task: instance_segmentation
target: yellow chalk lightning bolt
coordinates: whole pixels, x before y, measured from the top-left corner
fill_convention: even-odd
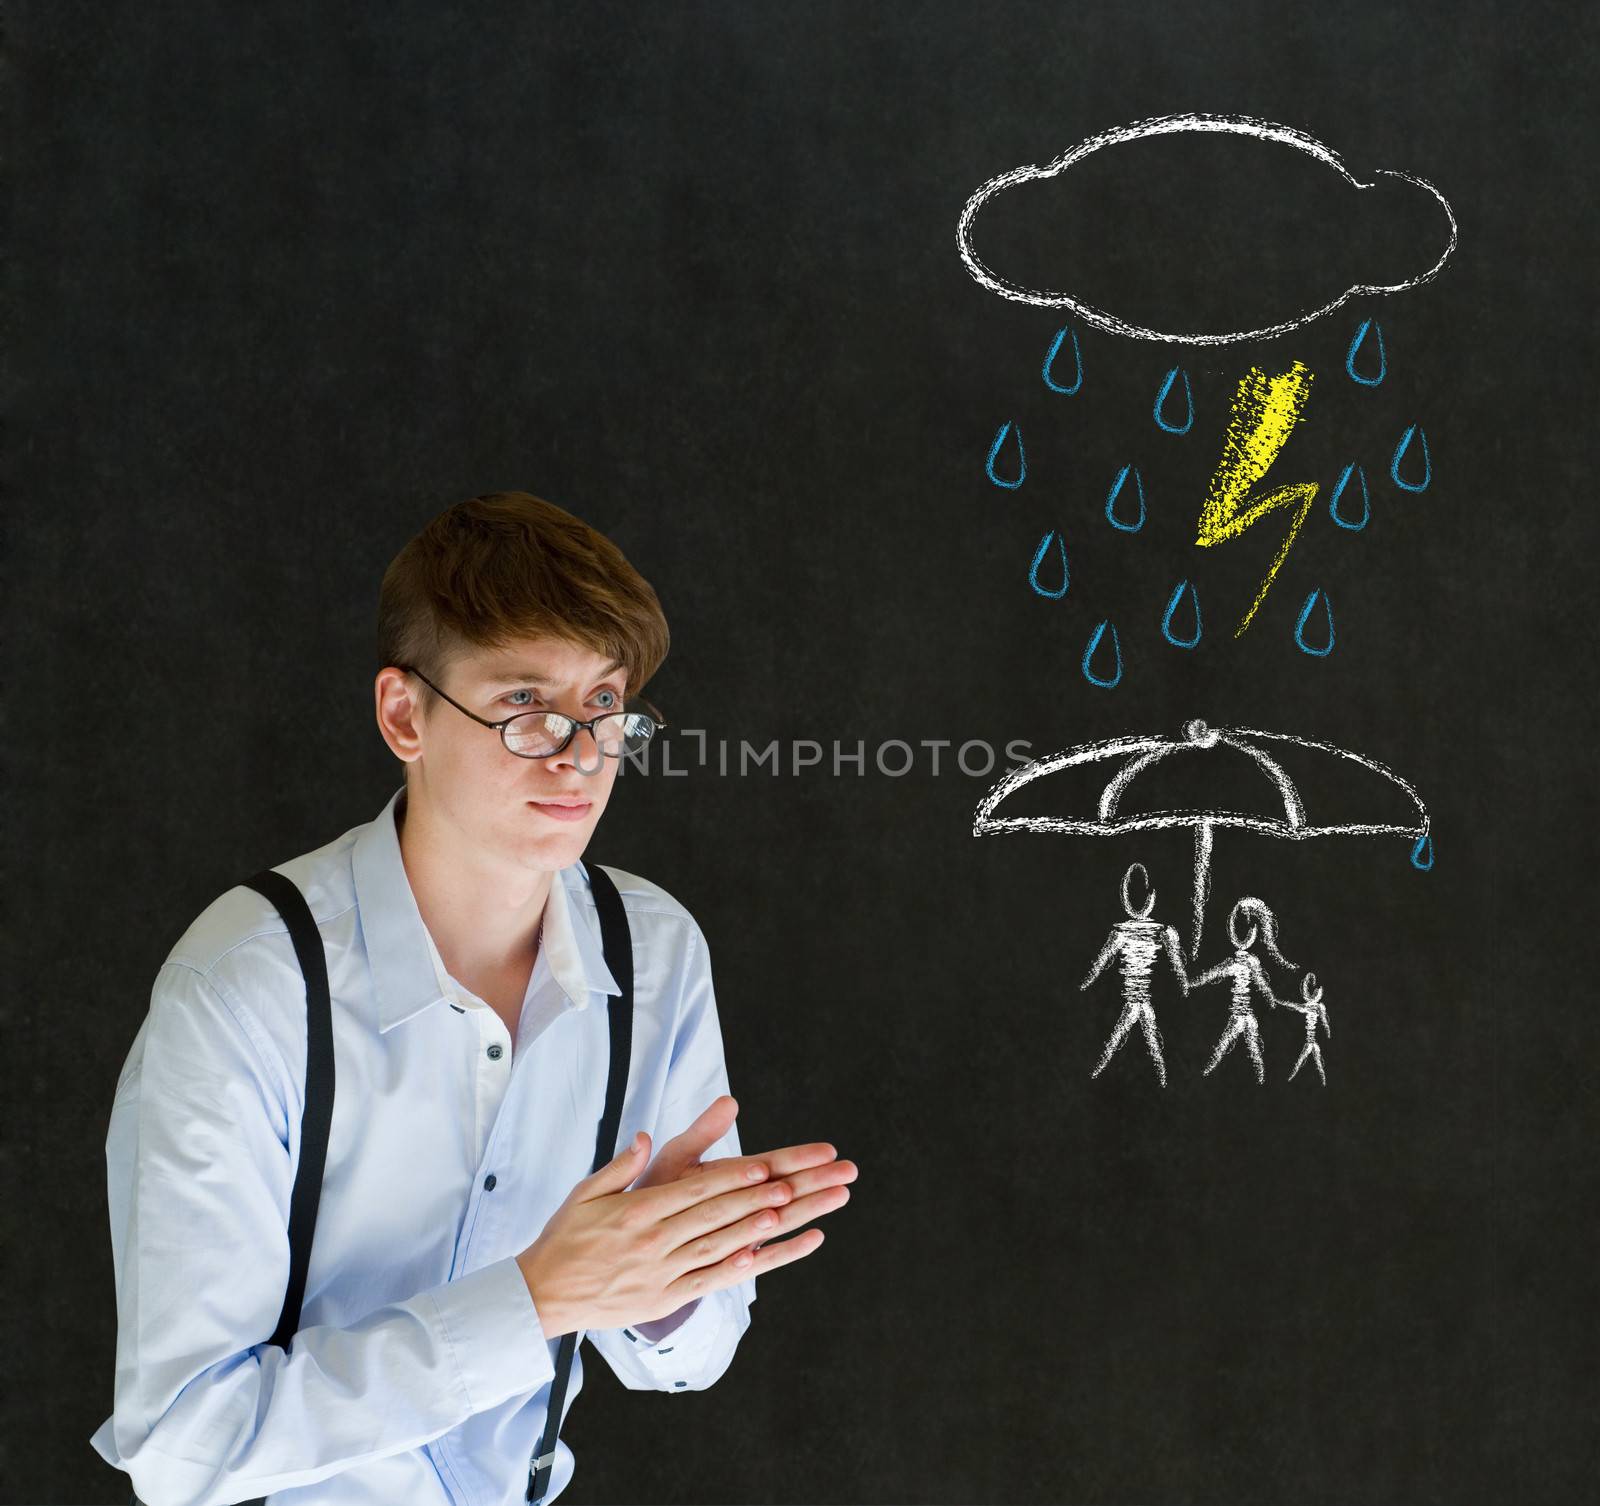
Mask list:
[[[1260,367],[1252,367],[1240,380],[1223,443],[1223,453],[1199,515],[1196,545],[1206,547],[1237,537],[1269,513],[1280,508],[1297,508],[1287,533],[1251,605],[1234,634],[1240,636],[1249,625],[1304,522],[1319,488],[1316,482],[1292,483],[1251,499],[1248,492],[1263,477],[1283,447],[1300,416],[1309,393],[1313,372],[1297,360],[1287,372],[1268,378]]]

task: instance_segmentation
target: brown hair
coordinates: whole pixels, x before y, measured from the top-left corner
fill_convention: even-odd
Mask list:
[[[452,664],[475,648],[500,648],[525,636],[554,635],[622,662],[630,696],[640,691],[666,657],[670,633],[656,594],[609,539],[562,508],[524,491],[503,491],[474,497],[449,507],[411,539],[388,566],[381,584],[377,631],[379,667],[409,664],[437,683]],[[417,682],[419,708],[426,714],[439,699],[425,683]]]

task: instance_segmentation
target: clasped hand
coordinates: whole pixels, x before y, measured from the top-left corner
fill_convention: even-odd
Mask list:
[[[822,1230],[767,1244],[844,1205],[859,1168],[837,1158],[833,1145],[817,1142],[702,1162],[703,1152],[724,1135],[737,1116],[737,1101],[722,1095],[650,1161],[650,1137],[643,1131],[613,1160],[575,1185],[539,1236],[517,1259],[547,1337],[654,1321],[707,1294],[804,1258],[823,1243]]]

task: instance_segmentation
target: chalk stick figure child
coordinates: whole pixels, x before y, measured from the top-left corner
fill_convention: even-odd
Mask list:
[[[1316,1035],[1319,1022],[1331,1040],[1331,1029],[1323,999],[1323,990],[1317,985],[1315,973],[1307,971],[1302,978],[1302,997],[1305,1002],[1281,1001],[1304,1015],[1306,1026],[1305,1044],[1301,1054],[1289,1076],[1291,1081],[1308,1057],[1313,1058],[1322,1082],[1327,1085],[1323,1061]]]
[[[1273,1007],[1281,1002],[1273,994],[1262,965],[1251,949],[1259,939],[1266,952],[1288,971],[1296,968],[1276,949],[1276,922],[1269,908],[1258,898],[1247,896],[1238,900],[1229,917],[1229,933],[1235,947],[1234,955],[1188,983],[1191,989],[1222,979],[1229,980],[1231,991],[1229,1021],[1202,1075],[1208,1075],[1242,1034],[1255,1067],[1258,1082],[1265,1082],[1258,1023],[1250,1005],[1251,989],[1258,990]],[[1248,922],[1248,933],[1241,927]]]
[[[1163,947],[1186,994],[1189,985],[1176,930],[1149,919],[1156,897],[1143,864],[1133,863],[1124,874],[1121,889],[1122,902],[1128,919],[1114,925],[1080,989],[1087,989],[1114,956],[1118,957],[1125,1007],[1091,1076],[1097,1077],[1136,1023],[1140,1025],[1162,1086],[1167,1085],[1160,1036],[1150,999],[1151,980],[1158,952]],[[1142,907],[1136,908],[1131,897],[1131,885],[1136,872],[1147,893]]]

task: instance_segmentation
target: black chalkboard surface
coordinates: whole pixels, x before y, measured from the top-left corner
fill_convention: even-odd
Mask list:
[[[6,645],[11,1241],[6,1488],[11,1501],[120,1501],[127,1489],[85,1443],[111,1405],[116,1331],[101,1149],[116,1076],[171,943],[222,889],[375,816],[400,777],[372,722],[373,618],[383,566],[428,519],[464,496],[520,488],[559,503],[611,537],[660,593],[674,648],[649,690],[673,726],[653,766],[626,769],[591,856],[659,883],[694,912],[710,944],[729,1071],[747,1147],[827,1138],[862,1171],[819,1253],[771,1275],[726,1379],[672,1402],[628,1393],[597,1363],[563,1433],[580,1460],[570,1501],[1560,1502],[1590,1499],[1596,1470],[1594,830],[1595,19],[1588,6],[1119,4],[10,7],[7,19]]]

